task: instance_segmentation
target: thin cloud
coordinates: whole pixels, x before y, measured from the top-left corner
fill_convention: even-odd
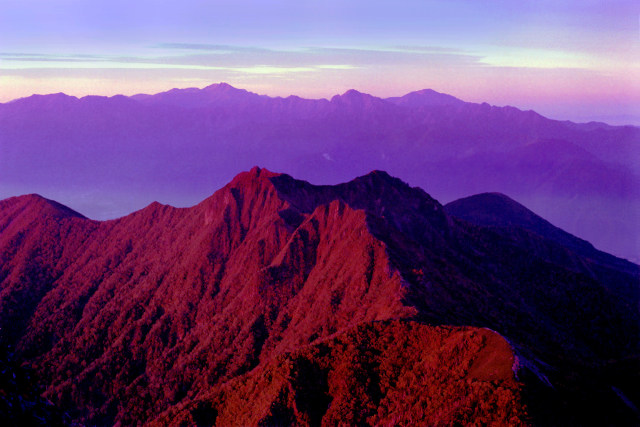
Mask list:
[[[227,70],[240,72],[244,73],[255,74],[276,74],[291,73],[310,72],[317,71],[317,67],[277,67],[265,65],[259,65],[254,67],[232,68],[227,68]]]
[[[211,44],[189,43],[160,43],[152,46],[153,49],[198,51],[217,52],[223,53],[240,52],[270,51],[268,49],[245,46],[237,46],[227,45]]]
[[[96,62],[105,62],[109,61],[108,59],[100,58],[91,59],[87,58],[53,57],[36,57],[20,56],[16,57],[6,56],[0,56],[3,61],[28,62],[39,62],[66,63],[75,63]],[[1,69],[5,67],[0,67]]]
[[[400,51],[413,52],[436,53],[466,54],[466,52],[460,49],[446,47],[434,46],[427,46],[405,45],[397,45],[395,46],[391,46],[390,49]]]
[[[117,56],[82,54],[73,55],[61,54],[22,53],[0,53],[0,58],[15,64],[1,64],[0,68],[17,68],[21,62],[25,68],[33,68],[35,64],[40,63],[46,68],[56,64],[63,66],[65,62],[71,67],[80,67],[84,65],[93,68],[89,63],[105,64],[105,68],[113,68],[119,65],[128,69],[134,64],[140,64],[141,68],[164,65],[168,68],[183,67],[238,68],[266,67],[336,69],[349,70],[366,67],[403,64],[412,65],[439,64],[443,66],[466,66],[473,65],[482,66],[482,56],[433,47],[384,47],[362,48],[334,47],[305,47],[288,50],[241,46],[176,43],[163,43],[154,46],[143,55]]]
[[[57,61],[64,60],[72,61],[79,60],[106,60],[107,58],[101,55],[83,54],[56,54],[34,53],[12,52],[0,52],[0,59],[5,60],[28,61],[49,61],[53,60]]]
[[[324,64],[322,65],[318,65],[314,68],[324,69],[335,70],[351,70],[359,68],[355,66],[346,64]]]

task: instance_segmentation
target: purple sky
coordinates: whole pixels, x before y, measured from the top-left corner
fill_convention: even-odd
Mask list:
[[[381,96],[393,96],[428,87],[470,101],[485,101],[495,104],[532,108],[551,117],[579,120],[602,119],[615,123],[640,123],[640,6],[637,1],[446,1],[404,0],[383,2],[334,0],[312,1],[224,1],[184,0],[177,2],[102,0],[9,0],[0,2],[0,103],[35,93],[65,92],[73,95],[154,93],[174,87],[203,87],[214,82],[224,81],[262,94],[328,97],[351,88]]]

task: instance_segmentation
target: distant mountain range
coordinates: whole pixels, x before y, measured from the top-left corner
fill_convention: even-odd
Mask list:
[[[74,210],[35,194],[0,200],[0,348],[10,348],[14,358],[30,366],[56,407],[43,412],[41,402],[27,408],[90,425],[319,425],[343,423],[356,425],[403,424],[450,425],[471,423],[509,425],[632,425],[638,422],[639,266],[593,249],[589,243],[562,231],[503,194],[481,194],[442,206],[426,192],[378,170],[342,184],[320,186],[255,167],[194,207],[178,208],[155,203],[122,218],[102,222],[88,219]],[[0,389],[0,416],[16,419],[15,410],[3,403],[16,401],[14,388]],[[364,96],[365,102],[391,104]]]
[[[116,218],[156,200],[189,207],[232,178],[238,172],[259,164],[323,185],[346,181],[379,168],[425,189],[444,202],[482,192],[500,192],[518,200],[566,230],[593,243],[597,248],[640,262],[639,223],[640,214],[640,128],[592,122],[583,124],[551,120],[532,111],[470,103],[427,89],[386,100],[352,90],[329,99],[271,98],[219,83],[200,89],[176,89],[153,95],[76,98],[62,94],[36,95],[0,105],[0,197],[36,192],[55,198],[96,219]]]

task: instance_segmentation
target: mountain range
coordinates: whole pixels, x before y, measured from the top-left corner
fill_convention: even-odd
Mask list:
[[[338,185],[317,185],[257,167],[238,175],[220,190],[193,207],[177,208],[155,202],[120,219],[95,221],[61,204],[34,194],[0,200],[0,347],[39,381],[56,417],[87,425],[380,425],[462,425],[471,423],[509,425],[636,425],[639,418],[638,376],[640,323],[638,265],[602,252],[587,242],[559,229],[504,194],[481,194],[442,205],[423,190],[377,170]],[[5,389],[0,389],[0,408],[4,417],[30,417],[26,403],[19,414],[6,403],[18,401]],[[41,415],[42,404],[27,395],[21,402],[31,402]],[[390,102],[357,96],[370,105]]]
[[[428,189],[434,197],[445,202],[482,192],[501,192],[519,201],[567,231],[593,243],[599,249],[639,262],[638,219],[640,215],[640,128],[592,122],[583,124],[548,119],[534,112],[467,102],[429,89],[384,99],[352,90],[329,99],[277,98],[260,95],[222,83],[199,89],[176,89],[153,95],[78,98],[61,94],[37,95],[0,104],[0,197],[37,192],[62,202],[96,219],[113,219],[140,208],[156,199],[178,206],[191,206],[227,182],[239,171],[260,164],[318,184],[337,184],[376,169],[385,170],[413,185]]]

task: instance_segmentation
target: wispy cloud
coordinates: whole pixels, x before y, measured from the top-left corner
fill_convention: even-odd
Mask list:
[[[0,70],[43,68],[85,68],[126,69],[135,68],[146,69],[153,68],[219,70],[230,70],[255,74],[260,74],[315,71],[322,70],[341,70],[346,71],[370,67],[392,65],[398,66],[415,64],[419,65],[436,64],[447,67],[466,65],[481,65],[480,56],[450,50],[425,47],[382,47],[378,48],[318,47],[307,47],[295,49],[271,49],[258,47],[176,43],[161,43],[153,46],[142,54],[133,56],[84,55],[64,55],[33,53],[0,53]]]
[[[109,59],[101,55],[83,54],[75,54],[69,55],[37,53],[9,52],[0,52],[0,60],[5,61],[33,61],[35,62],[40,61],[44,62],[51,61],[66,61],[70,62],[83,61],[106,61]],[[5,67],[0,65],[0,69]]]
[[[317,65],[316,68],[322,69],[335,70],[351,70],[359,68],[357,67],[352,65],[342,64],[325,64],[321,65]]]
[[[189,43],[160,43],[152,46],[152,48],[158,49],[169,50],[192,51],[196,51],[219,52],[223,53],[238,52],[268,51],[270,49],[246,46],[238,46],[215,44]]]
[[[588,56],[580,53],[561,51],[546,49],[509,49],[501,48],[499,49],[490,49],[481,60],[481,63],[496,67],[540,68],[561,68],[584,69],[592,68],[593,65]]]

